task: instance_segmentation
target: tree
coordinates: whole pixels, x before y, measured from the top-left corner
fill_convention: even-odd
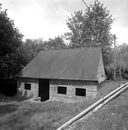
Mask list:
[[[47,42],[46,40],[44,43],[44,49],[47,50],[53,49],[56,50],[60,49],[64,49],[68,46],[66,46],[62,37],[59,36],[52,39],[51,37]]]
[[[111,26],[113,22],[112,16],[110,15],[109,10],[105,9],[107,8],[97,0],[95,0],[93,5],[91,5],[84,11],[78,11],[71,15],[72,16],[68,18],[67,23],[68,26],[70,30],[71,31],[65,34],[66,39],[70,41],[69,47],[74,48],[93,47],[101,47],[103,54],[103,59],[105,67],[106,68],[108,64],[109,65],[112,59],[111,56],[111,46],[113,43],[113,38],[111,33],[110,32]]]
[[[118,50],[117,61],[117,66],[119,66],[119,68],[117,68],[117,74],[119,75],[116,75],[120,78],[124,78],[128,79],[128,45],[124,43],[125,44],[120,45],[118,48],[119,52]]]
[[[2,10],[2,4],[0,4],[0,78],[8,78],[15,73],[15,69],[17,69],[17,60],[16,62],[17,54],[17,49],[22,43],[22,38],[23,36],[15,26],[13,20],[10,19],[7,14],[7,10]]]
[[[112,60],[108,66],[106,67],[107,71],[109,74],[109,78],[116,80],[117,79],[121,79],[123,78],[128,79],[128,46],[127,44],[123,44],[119,46],[115,46],[117,47],[111,49],[111,55],[112,59],[111,57]]]
[[[71,15],[71,18],[68,18],[67,23],[68,26],[70,30],[70,32],[65,34],[66,38],[70,40],[70,43],[72,47],[86,47],[99,46],[103,47],[106,46],[110,46],[112,43],[111,35],[110,33],[111,25],[113,21],[112,16],[110,15],[108,10],[97,0],[96,0],[93,5],[91,5],[84,11],[78,11]]]
[[[23,66],[24,66],[32,60],[37,54],[38,53],[42,50],[53,50],[53,49],[55,50],[62,49],[66,48],[66,46],[63,39],[61,38],[63,37],[58,37],[60,36],[56,37],[53,39],[50,38],[48,41],[44,41],[41,39],[26,39],[26,40],[21,46],[18,51],[19,52],[19,56],[21,60],[20,61],[22,65]]]
[[[26,39],[26,41],[22,44],[18,50],[18,53],[21,60],[20,60],[22,67],[23,67],[31,61],[36,55],[39,51],[44,50],[44,41],[41,39]]]

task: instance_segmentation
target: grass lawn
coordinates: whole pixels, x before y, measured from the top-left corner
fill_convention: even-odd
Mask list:
[[[53,101],[55,102],[50,101],[38,103],[34,103],[29,101],[20,101],[16,98],[7,98],[5,97],[1,99],[2,96],[0,96],[0,130],[53,130],[57,128],[81,111],[89,106],[96,101],[116,88],[120,86],[118,85],[127,81],[107,81],[101,84],[101,88],[99,90],[97,98],[93,100],[87,101],[80,103],[65,103],[59,102]],[[111,109],[112,113],[113,111],[115,109]],[[108,129],[104,129],[102,130],[106,130]],[[106,117],[101,117],[104,118]],[[92,129],[87,129],[90,130]]]
[[[81,119],[81,120],[76,123],[72,124],[69,128],[71,130],[128,130],[128,90],[124,92],[107,104],[92,115],[90,117]]]

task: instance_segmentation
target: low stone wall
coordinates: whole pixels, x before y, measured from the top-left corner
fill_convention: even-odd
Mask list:
[[[25,78],[21,78],[17,80],[17,92],[19,95],[20,93],[22,97],[23,96],[27,98],[37,98],[38,96],[39,87],[38,83],[39,85],[39,80],[37,79],[31,79]],[[25,87],[25,83],[30,84],[31,84],[31,90],[26,90]]]
[[[63,101],[66,102],[78,102],[92,99],[96,97],[97,93],[97,83],[95,82],[78,81],[60,80],[50,80],[50,100],[62,101],[63,103]],[[76,88],[81,88],[86,89],[86,96],[77,96],[76,93]],[[58,94],[58,86],[66,87],[67,89],[67,93],[65,94]]]

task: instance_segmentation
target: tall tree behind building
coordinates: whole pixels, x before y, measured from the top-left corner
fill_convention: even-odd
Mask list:
[[[70,30],[70,32],[66,33],[66,38],[70,40],[70,44],[72,44],[72,47],[82,47],[99,46],[108,46],[112,44],[111,33],[110,34],[111,25],[113,21],[112,16],[110,15],[108,10],[97,0],[96,0],[93,5],[91,5],[84,11],[80,11],[74,12],[74,15],[73,13],[69,19],[68,17],[67,24]]]
[[[48,39],[50,40],[44,41],[41,39],[26,39],[26,40],[21,46],[18,50],[20,57],[21,61],[20,59],[22,65],[24,66],[30,62],[37,54],[38,53],[42,50],[53,50],[64,49],[68,46],[66,46],[62,37],[58,36],[59,37],[52,38]]]
[[[70,32],[65,33],[65,35],[66,39],[70,41],[70,42],[69,46],[72,48],[93,47],[100,47],[102,48],[103,56],[105,67],[110,63],[111,59],[110,52],[110,48],[113,43],[113,40],[112,35],[110,32],[111,26],[113,22],[112,16],[107,8],[97,0],[95,0],[93,5],[91,5],[84,11],[78,11],[71,15],[71,17],[69,17],[67,21],[67,25],[70,30]]]
[[[2,4],[0,4],[0,79],[3,78],[8,78],[14,74],[17,70],[18,69],[18,65],[19,65],[17,60],[18,56],[17,53],[17,49],[22,43],[22,36],[23,36],[15,26],[13,20],[10,19],[7,14],[7,10],[3,10],[2,8]]]

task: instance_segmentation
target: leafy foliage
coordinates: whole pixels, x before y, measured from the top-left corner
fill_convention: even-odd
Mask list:
[[[53,49],[57,50],[60,49],[64,49],[68,46],[66,46],[62,37],[58,36],[58,37],[53,38],[55,39],[50,38],[49,40],[44,42],[44,49],[46,50]]]
[[[110,79],[114,79],[114,72],[115,70],[115,74],[117,79],[121,79],[123,78],[128,79],[128,46],[127,44],[123,44],[117,47],[112,49],[111,52],[111,57],[112,59],[110,63],[106,68],[108,73],[109,73],[109,77]]]
[[[8,78],[15,73],[16,70],[18,65],[17,60],[17,49],[22,43],[22,36],[23,36],[19,31],[14,25],[14,24],[13,20],[10,19],[7,14],[7,10],[2,10],[2,6],[0,3],[0,78]]]
[[[102,47],[111,45],[112,43],[111,35],[110,33],[111,25],[113,21],[112,17],[109,13],[109,12],[100,2],[96,0],[93,5],[90,5],[90,6],[87,10],[83,11],[78,11],[71,15],[71,18],[68,18],[67,23],[68,26],[70,30],[70,32],[65,34],[66,38],[70,40],[70,44],[72,44],[72,47],[88,47],[92,46],[94,47],[98,46]]]
[[[32,60],[36,55],[39,51],[44,50],[48,50],[53,49],[51,50],[56,49],[62,49],[66,48],[66,44],[65,46],[63,39],[62,38],[58,36],[58,37],[53,38],[55,39],[50,39],[47,41],[43,41],[42,39],[38,39],[32,40],[33,39],[28,39],[23,43],[19,49],[19,52],[18,50],[21,60],[21,64],[24,66]]]
[[[22,66],[23,67],[32,60],[35,55],[43,48],[43,40],[42,42],[39,38],[38,40],[26,39],[26,41],[22,44],[18,50],[18,53],[21,60],[20,59]]]
[[[111,46],[113,43],[113,37],[111,33],[110,32],[111,26],[113,22],[112,16],[110,15],[109,10],[105,9],[107,8],[97,0],[95,0],[93,5],[91,5],[84,11],[80,11],[74,12],[74,15],[73,13],[69,19],[68,17],[67,24],[70,30],[70,32],[66,33],[65,36],[69,41],[70,39],[70,44],[69,44],[71,48],[75,48],[92,47],[101,47],[102,49],[105,68],[109,65],[112,59],[111,54]],[[107,69],[106,70],[107,72]]]
[[[115,48],[116,49],[110,48],[113,43],[113,36],[110,32],[111,26],[113,22],[112,16],[110,14],[106,7],[97,0],[95,0],[93,5],[91,5],[84,11],[79,11],[75,12],[69,17],[67,21],[67,25],[70,30],[70,32],[65,33],[65,38],[70,41],[69,45],[66,45],[65,42],[62,37],[59,36],[54,38],[50,38],[49,40],[45,41],[41,39],[27,39],[23,44],[22,39],[23,36],[15,26],[14,21],[9,18],[7,14],[7,10],[2,10],[2,6],[0,3],[0,79],[3,78],[8,78],[12,76],[12,77],[28,63],[29,63],[38,52],[42,50],[49,50],[71,48],[95,47],[100,47],[102,48],[104,64],[107,77],[113,79],[114,71],[116,70],[117,79],[118,78],[128,78],[128,45],[124,44]],[[116,65],[114,61],[114,60],[114,56],[116,59]]]

